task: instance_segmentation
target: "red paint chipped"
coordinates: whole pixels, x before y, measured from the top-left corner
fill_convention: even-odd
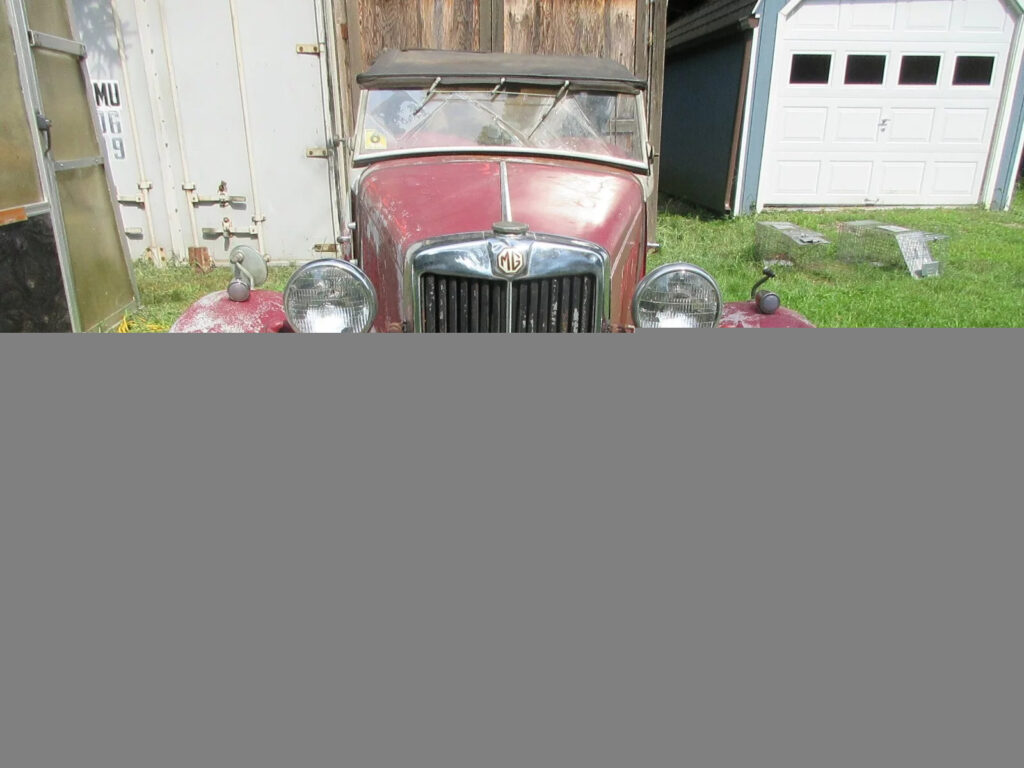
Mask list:
[[[753,301],[730,303],[724,305],[719,327],[732,328],[810,328],[814,327],[807,319],[800,314],[792,310],[781,308],[775,313],[771,315],[760,314]]]
[[[173,333],[276,333],[287,327],[287,322],[283,307],[283,297],[279,291],[254,290],[247,302],[233,302],[224,291],[215,292],[198,299],[169,329]]]

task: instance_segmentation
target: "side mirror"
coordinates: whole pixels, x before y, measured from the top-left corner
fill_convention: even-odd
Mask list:
[[[231,301],[243,302],[248,300],[252,289],[260,286],[265,283],[268,278],[268,270],[266,260],[258,251],[248,245],[240,245],[233,249],[229,256],[229,262],[233,268],[233,276],[226,290]]]
[[[775,313],[781,307],[781,302],[778,295],[772,291],[764,290],[758,290],[761,286],[776,276],[770,268],[765,268],[762,273],[765,276],[755,284],[751,292],[751,300],[755,302],[758,311],[762,314],[770,315]]]

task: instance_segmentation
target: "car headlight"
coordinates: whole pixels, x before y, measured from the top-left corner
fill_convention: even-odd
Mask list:
[[[372,283],[359,268],[348,262],[331,259],[309,262],[292,275],[284,292],[284,309],[290,324],[295,331],[305,333],[331,333],[366,332],[371,326],[377,314],[377,297]]]
[[[634,324],[639,328],[674,327],[678,328],[715,327],[720,317],[722,305],[721,293],[715,281],[707,272],[693,265],[680,263],[662,266],[652,271],[641,280],[635,291],[632,307]]]

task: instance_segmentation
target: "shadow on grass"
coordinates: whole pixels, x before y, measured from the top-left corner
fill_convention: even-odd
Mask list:
[[[658,194],[658,212],[670,214],[703,221],[722,221],[731,219],[733,217],[698,206],[688,201],[682,200],[663,193]]]

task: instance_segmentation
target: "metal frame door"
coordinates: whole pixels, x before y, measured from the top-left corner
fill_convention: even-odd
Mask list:
[[[104,149],[99,142],[99,124],[84,65],[85,47],[76,41],[69,8],[65,0],[33,0],[30,13],[23,0],[6,0],[15,35],[15,45],[25,96],[39,131],[34,141],[40,162],[45,201],[52,213],[54,232],[68,296],[73,331],[108,329],[126,311],[138,306],[139,296],[113,186],[110,181]]]

